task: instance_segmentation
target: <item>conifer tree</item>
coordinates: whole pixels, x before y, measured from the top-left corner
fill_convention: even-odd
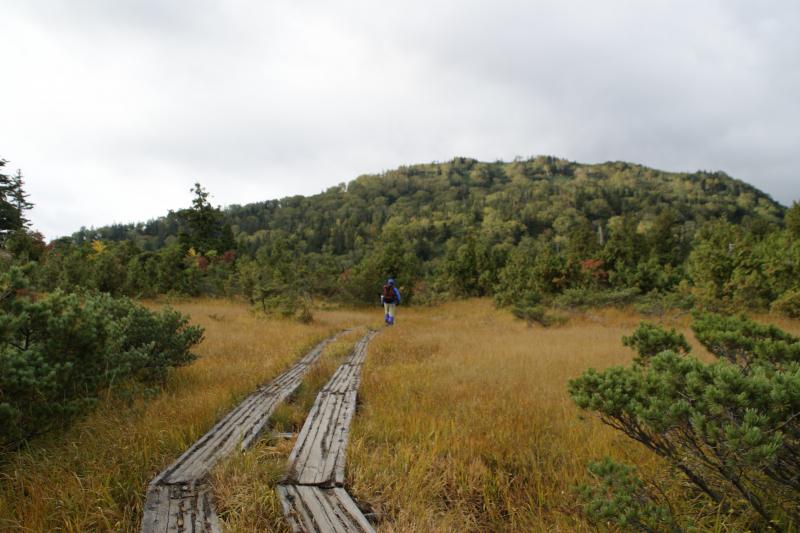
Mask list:
[[[788,211],[786,212],[785,219],[786,226],[791,236],[796,239],[800,239],[800,203],[794,201]]]
[[[2,173],[2,168],[8,162],[0,157],[0,244],[4,243],[10,233],[22,227],[22,221],[19,209],[16,204],[17,196],[17,190],[22,188],[16,185],[15,178]]]
[[[11,182],[8,176],[2,172],[2,168],[6,165],[7,161],[3,159],[0,159],[0,231],[7,231],[9,224],[9,216],[12,206],[7,199],[11,188]]]
[[[11,179],[11,184],[10,199],[13,206],[17,211],[19,227],[16,229],[28,228],[31,222],[25,217],[25,212],[31,209],[34,204],[28,201],[29,194],[24,189],[24,183],[22,171],[18,169],[16,174]]]
[[[183,209],[177,213],[182,226],[179,236],[180,240],[187,248],[192,247],[198,254],[205,254],[211,251],[222,252],[232,249],[235,245],[230,225],[225,221],[224,215],[219,207],[213,207],[208,200],[210,193],[202,187],[201,183],[195,183],[191,190],[195,195],[190,209]]]

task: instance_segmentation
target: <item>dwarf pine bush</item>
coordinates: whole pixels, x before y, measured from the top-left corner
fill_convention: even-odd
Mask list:
[[[672,350],[676,352],[685,354],[689,352],[690,348],[684,336],[673,329],[667,330],[658,326],[644,322],[642,322],[633,334],[622,338],[623,345],[631,347],[636,350],[639,355],[636,361],[643,362],[663,351]]]
[[[629,367],[613,367],[601,372],[591,369],[568,384],[572,398],[581,408],[596,411],[603,422],[642,444],[667,461],[709,504],[738,518],[749,528],[794,531],[800,523],[800,340],[775,327],[758,324],[744,317],[727,317],[715,314],[703,314],[695,317],[693,328],[697,339],[718,359],[709,365],[688,354],[688,346],[681,335],[644,323],[625,342],[639,350],[638,362]],[[617,512],[615,521],[624,527],[636,500],[607,498],[602,517],[609,521]],[[609,467],[595,473],[606,486],[628,490],[633,485],[616,483],[609,476],[617,476],[622,470]],[[594,498],[600,492],[587,490],[586,508],[589,515],[600,505]],[[674,522],[665,523],[660,527],[643,529],[657,531],[675,528]],[[641,510],[651,520],[660,514]],[[627,502],[624,506],[613,502]]]
[[[589,473],[598,483],[580,487],[579,494],[585,503],[584,512],[592,523],[614,522],[624,528],[647,532],[656,531],[676,532],[681,530],[674,520],[667,507],[658,503],[649,492],[633,467],[613,462],[608,457],[600,461],[590,463],[588,467]]]
[[[771,307],[772,311],[791,318],[800,318],[800,290],[790,290],[782,294],[778,299],[774,301]]]
[[[106,294],[86,293],[65,294],[59,291],[37,298],[27,291],[28,282],[23,269],[14,268],[0,278],[0,447],[16,446],[31,437],[63,425],[90,407],[96,400],[99,392],[123,380],[135,379],[148,384],[161,382],[170,368],[186,364],[196,358],[189,350],[202,339],[203,331],[199,326],[188,326],[188,318],[173,310],[152,312],[126,298],[114,298]]]

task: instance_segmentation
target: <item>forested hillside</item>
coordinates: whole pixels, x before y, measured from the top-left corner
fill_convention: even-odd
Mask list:
[[[84,286],[109,292],[139,295],[173,292],[192,294],[241,294],[262,305],[293,312],[298,302],[314,299],[372,302],[381,279],[390,274],[398,278],[405,293],[421,302],[453,297],[494,295],[499,303],[530,308],[554,299],[567,304],[600,303],[650,295],[650,299],[677,294],[683,306],[698,300],[714,307],[745,305],[764,308],[797,287],[799,245],[784,227],[785,208],[757,189],[720,172],[670,173],[622,162],[586,165],[547,156],[523,161],[487,163],[461,157],[446,163],[407,166],[379,175],[367,175],[310,197],[299,196],[220,209],[210,206],[207,192],[197,185],[194,205],[151,222],[80,230],[71,237],[59,240],[44,255],[40,279],[44,289]],[[789,257],[768,257],[774,246],[789,252]],[[761,266],[772,261],[774,269],[767,273]]]
[[[449,239],[477,230],[495,242],[517,243],[522,237],[551,232],[558,242],[566,243],[577,227],[586,226],[601,232],[615,216],[634,216],[649,225],[668,208],[679,222],[695,222],[722,217],[734,222],[756,216],[775,223],[783,218],[783,208],[758,189],[720,173],[676,174],[622,162],[588,166],[546,156],[525,161],[487,163],[461,158],[446,163],[406,166],[380,175],[366,175],[311,197],[298,196],[228,207],[224,212],[239,241],[252,251],[278,233],[296,235],[304,252],[330,252],[338,256],[355,250],[379,236],[386,224],[403,228],[403,235],[439,250]],[[141,224],[115,225],[90,230],[84,228],[72,235],[76,243],[97,240],[131,240],[144,250],[156,250],[171,242],[181,228],[180,214],[171,213],[165,217]]]

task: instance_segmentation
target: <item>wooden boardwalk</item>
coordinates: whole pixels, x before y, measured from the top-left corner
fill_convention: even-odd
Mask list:
[[[259,388],[225,416],[175,461],[152,480],[148,487],[141,528],[142,533],[221,532],[213,504],[213,496],[207,482],[208,473],[217,462],[238,448],[243,450],[251,446],[266,425],[275,408],[293,394],[300,385],[305,374],[321,355],[326,345],[337,337],[333,336],[321,342],[287,371],[268,384]]]
[[[312,486],[287,484],[278,486],[278,492],[288,521],[295,532],[336,533],[373,532],[375,531],[345,489],[341,487],[327,488]]]
[[[320,391],[291,452],[286,480],[277,488],[286,517],[295,532],[344,533],[366,533],[375,531],[344,489],[346,449],[350,424],[355,413],[357,391],[360,381],[361,368],[366,357],[367,345],[376,332],[369,332],[357,344],[349,357],[336,371],[326,386]]]

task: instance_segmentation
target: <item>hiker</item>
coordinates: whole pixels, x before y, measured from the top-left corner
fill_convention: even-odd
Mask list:
[[[396,310],[396,306],[400,304],[401,298],[400,294],[395,284],[395,279],[389,278],[383,287],[383,291],[381,297],[381,302],[384,306],[385,319],[385,323],[390,326],[394,324],[394,318]]]

